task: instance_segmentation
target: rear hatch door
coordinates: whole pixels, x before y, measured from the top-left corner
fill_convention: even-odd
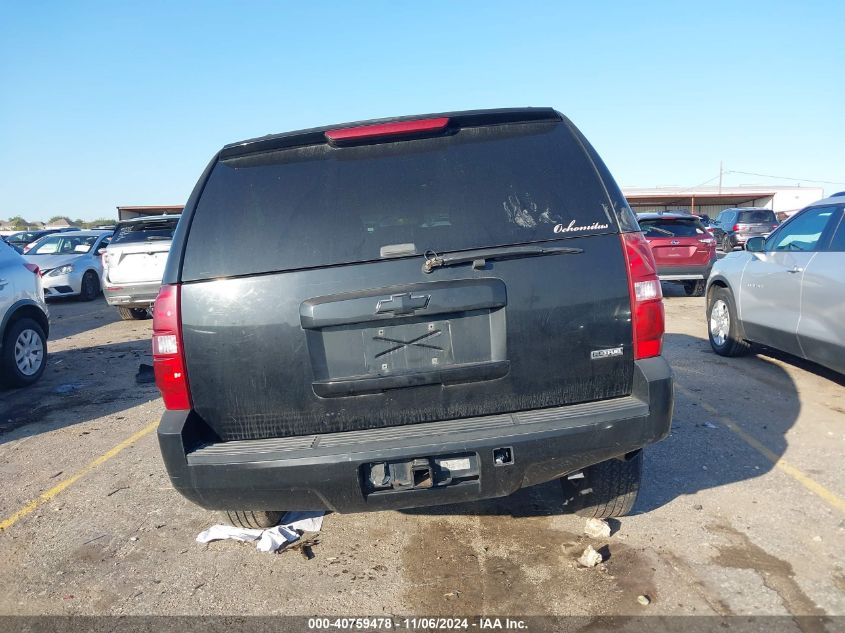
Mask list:
[[[706,265],[710,261],[713,242],[713,238],[697,218],[659,218],[657,219],[640,219],[640,225],[651,247],[658,269],[698,265]]]
[[[764,209],[757,209],[751,210],[740,211],[737,218],[737,232],[746,236],[751,236],[764,235],[772,232],[779,225],[773,211]]]
[[[463,127],[434,136],[338,147],[326,143],[221,159],[212,171],[190,225],[182,272],[182,319],[188,378],[196,412],[224,439],[250,439],[375,428],[546,407],[629,395],[633,375],[629,289],[618,229],[607,212],[607,194],[571,129],[559,120],[516,124]],[[236,233],[231,230],[232,216],[239,218]]]
[[[124,283],[152,283],[161,281],[171,244],[174,231],[179,219],[178,215],[169,217],[123,223],[118,225],[113,239],[107,248],[105,261],[107,279],[109,283],[119,284]]]

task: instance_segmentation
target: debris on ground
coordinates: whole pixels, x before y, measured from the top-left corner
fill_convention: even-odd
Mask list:
[[[135,378],[136,383],[141,384],[155,383],[155,379],[153,366],[145,363],[140,363]]]
[[[706,421],[703,424],[704,427],[711,429],[716,429],[719,427],[718,426]]]
[[[587,520],[584,530],[584,533],[588,536],[595,539],[608,538],[611,534],[611,528],[607,521],[603,519],[591,518]]]
[[[83,383],[64,383],[66,384],[61,384],[54,388],[53,392],[60,395],[66,395],[78,390],[83,387]]]
[[[302,538],[286,548],[289,550],[298,550],[306,560],[310,560],[316,557],[313,552],[312,547],[320,544],[319,533],[308,535],[307,537],[303,535]]]
[[[651,603],[651,599],[646,595],[640,595],[637,597],[637,601],[640,605],[647,606]]]
[[[244,542],[256,542],[256,549],[263,552],[275,552],[299,540],[302,534],[306,532],[320,532],[324,513],[320,512],[288,512],[282,519],[281,523],[273,528],[263,529],[240,528],[229,525],[215,525],[200,533],[196,538],[197,543],[206,543],[218,540],[234,540]],[[312,538],[311,542],[303,543],[302,553],[307,559],[310,551],[303,548],[318,543]]]
[[[603,556],[590,545],[589,544],[578,560],[579,564],[590,569],[603,561]]]

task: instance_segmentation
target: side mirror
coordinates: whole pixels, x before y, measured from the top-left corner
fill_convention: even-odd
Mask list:
[[[765,238],[757,236],[758,237],[752,237],[747,240],[745,247],[747,251],[752,252],[764,252],[765,248]]]

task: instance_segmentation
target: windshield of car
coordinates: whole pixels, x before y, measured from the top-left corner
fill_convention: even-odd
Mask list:
[[[26,255],[55,255],[84,254],[89,252],[97,240],[99,236],[95,235],[77,235],[72,234],[57,234],[45,237],[38,241],[32,249]]]
[[[656,238],[661,237],[695,237],[706,234],[706,230],[701,222],[695,218],[681,218],[675,219],[658,218],[654,219],[642,219],[638,221],[646,237]]]
[[[40,233],[39,232],[25,231],[12,234],[13,235],[8,236],[7,241],[12,242],[21,242],[28,243],[37,238]]]
[[[147,221],[139,222],[134,222],[118,225],[111,243],[113,245],[128,243],[133,243],[171,240],[179,219],[178,216]]]
[[[746,224],[757,223],[769,223],[773,224],[777,223],[775,216],[773,211],[763,210],[756,210],[752,211],[740,211],[737,222]]]

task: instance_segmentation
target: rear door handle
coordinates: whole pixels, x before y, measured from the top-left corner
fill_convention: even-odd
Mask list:
[[[803,268],[799,268],[801,267],[794,266],[794,267],[788,270],[787,272],[792,273],[799,273],[803,272]]]

